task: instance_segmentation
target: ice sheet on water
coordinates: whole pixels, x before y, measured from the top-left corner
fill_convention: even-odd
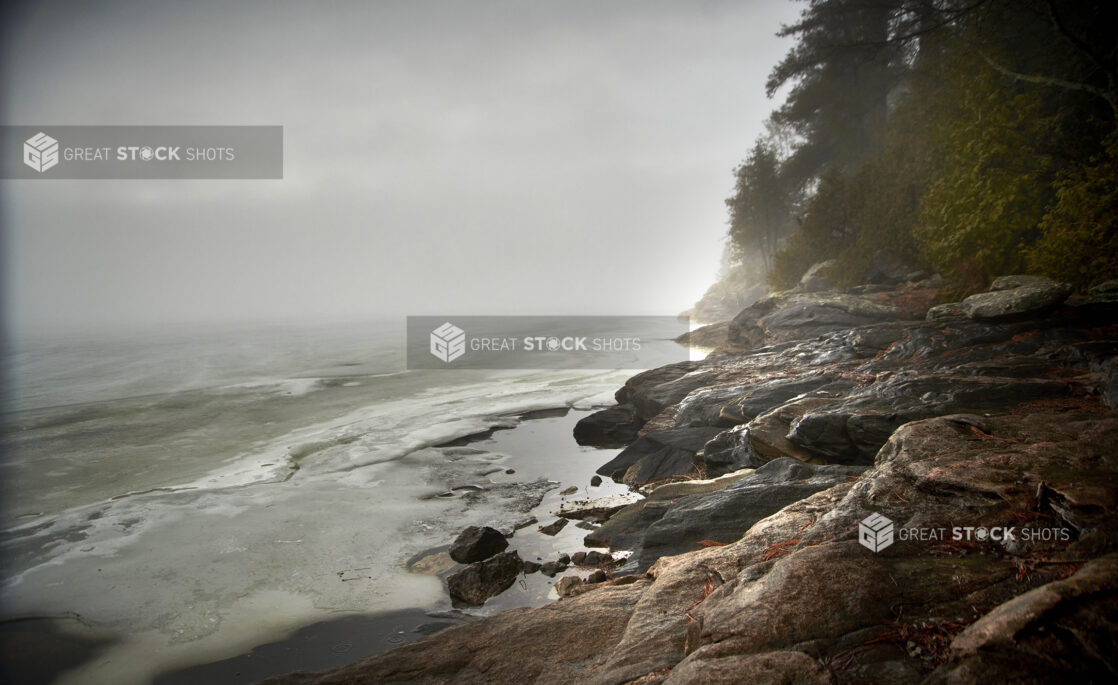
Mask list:
[[[5,550],[12,561],[3,589],[6,614],[78,612],[105,627],[144,639],[153,663],[179,649],[174,645],[194,641],[210,642],[235,622],[237,602],[275,592],[302,613],[290,622],[312,621],[335,611],[382,611],[419,606],[437,606],[446,599],[440,580],[405,572],[404,560],[422,551],[447,542],[461,526],[473,522],[513,525],[554,483],[521,482],[498,467],[510,457],[470,447],[436,447],[454,439],[517,425],[521,412],[584,404],[621,384],[627,375],[577,372],[539,374],[506,372],[441,381],[442,376],[427,377],[426,384],[249,446],[197,478],[165,482],[140,493],[121,484],[118,498],[82,504],[53,515],[28,518],[5,532]],[[478,485],[447,498],[430,497],[464,484]]]

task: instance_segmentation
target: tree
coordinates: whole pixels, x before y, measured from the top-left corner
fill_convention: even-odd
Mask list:
[[[785,162],[784,176],[802,187],[808,186],[827,169],[850,170],[878,151],[886,119],[889,95],[905,72],[905,56],[902,44],[889,41],[891,18],[899,9],[900,0],[812,0],[797,23],[783,28],[778,36],[797,36],[798,42],[772,71],[766,85],[767,94],[771,97],[784,86],[791,86],[785,102],[772,116],[775,121],[794,130],[803,141]]]
[[[733,196],[725,201],[730,214],[730,235],[732,243],[740,253],[758,250],[766,269],[771,268],[771,261],[786,230],[789,220],[790,201],[779,173],[779,162],[773,149],[761,140],[757,140],[748,158],[735,169],[735,191]]]
[[[829,275],[839,283],[856,283],[877,250],[884,249],[926,262],[953,280],[956,291],[987,287],[990,277],[1033,268],[1083,286],[1117,274],[1118,154],[1114,144],[1118,107],[1118,3],[1095,0],[810,0],[799,21],[780,33],[798,38],[795,46],[773,70],[766,87],[770,96],[787,87],[787,100],[770,116],[769,129],[779,131],[791,148],[766,160],[757,148],[737,171],[737,192],[731,200],[731,234],[737,241],[773,247],[759,218],[766,198],[783,197],[786,211],[802,215],[798,232],[779,241],[780,249],[771,259],[770,283],[780,288],[795,284],[803,270],[823,258],[837,260]],[[776,196],[755,190],[774,179],[787,191]]]
[[[1081,290],[1102,281],[1118,278],[1118,134],[1111,134],[1106,148],[1085,165],[1063,171],[1055,183],[1056,197],[1039,224],[1040,239],[1027,251],[1027,261],[1031,269],[1069,283]]]

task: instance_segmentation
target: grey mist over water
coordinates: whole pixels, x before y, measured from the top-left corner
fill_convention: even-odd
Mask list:
[[[129,322],[160,326],[179,321],[366,320],[387,315],[464,314],[673,315],[692,305],[712,280],[721,255],[733,169],[772,103],[755,95],[784,43],[772,34],[797,12],[792,3],[672,2],[337,2],[324,5],[293,2],[28,3],[8,9],[3,21],[4,124],[91,125],[275,124],[284,126],[284,178],[279,181],[9,181],[0,183],[6,239],[4,269],[9,324],[19,329],[64,324],[106,327]]]

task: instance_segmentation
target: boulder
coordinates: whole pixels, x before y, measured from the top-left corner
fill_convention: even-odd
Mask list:
[[[718,476],[744,468],[754,468],[764,463],[755,452],[749,439],[748,426],[743,424],[719,433],[704,446],[700,455],[704,474],[708,477]]]
[[[832,374],[810,372],[798,376],[768,379],[743,385],[699,389],[688,394],[679,404],[679,408],[675,416],[675,425],[682,427],[707,426],[732,426],[745,423],[765,411],[797,396],[821,388],[836,379]]]
[[[679,344],[696,349],[712,350],[723,346],[728,342],[729,326],[729,321],[722,322],[706,325],[683,334],[674,339]],[[734,311],[730,317],[738,312]]]
[[[789,424],[787,440],[813,458],[831,463],[869,464],[896,429],[908,422],[940,415],[958,413],[989,413],[1032,400],[1067,396],[1071,390],[1066,383],[1048,379],[975,376],[944,372],[926,372],[919,374],[898,374],[851,392],[842,400],[823,403],[795,418]]]
[[[945,320],[966,318],[966,316],[961,303],[954,302],[937,305],[929,308],[926,314],[926,320],[930,322]]]
[[[695,365],[688,373],[659,383],[646,383],[633,390],[631,394],[632,402],[641,417],[648,421],[658,416],[664,409],[677,404],[694,390],[706,387],[717,381],[720,375],[720,370],[712,364]],[[650,430],[650,424],[645,423],[644,434]]]
[[[578,576],[564,576],[554,586],[555,590],[559,597],[568,597],[573,595],[576,589],[584,583],[583,579]]]
[[[490,598],[499,594],[510,587],[522,570],[524,564],[517,552],[503,552],[485,560],[472,563],[447,577],[447,585],[453,603],[478,606],[483,604]]]
[[[450,557],[460,563],[467,564],[484,560],[506,549],[509,544],[505,536],[495,529],[487,526],[470,526],[463,530],[456,539],[449,550]]]
[[[1064,302],[1071,293],[1071,286],[1042,277],[1019,275],[998,278],[994,282],[989,292],[976,294],[965,299],[961,304],[962,311],[969,318],[979,320],[997,320],[1038,314],[1057,306]]]
[[[1095,285],[1088,290],[1087,297],[1089,301],[1100,303],[1118,303],[1118,280],[1111,280]]]
[[[633,397],[642,393],[646,388],[653,387],[669,382],[689,373],[701,365],[697,362],[685,361],[648,370],[631,377],[615,394],[615,399],[619,405],[628,403]],[[646,418],[652,416],[647,414]]]
[[[731,322],[727,338],[731,345],[741,348],[754,349],[775,343],[813,338],[829,333],[849,328],[905,318],[905,312],[894,306],[877,303],[868,297],[830,292],[806,293],[787,292],[758,301],[738,314]]]
[[[896,308],[875,303],[868,299],[849,295],[815,294],[791,298],[782,305],[760,319],[758,323],[765,333],[765,339],[770,342],[808,339],[838,330],[856,327],[882,321],[901,319],[903,314]]]
[[[988,290],[991,292],[996,292],[1012,290],[1023,287],[1048,287],[1056,283],[1047,277],[1033,275],[1021,274],[1004,276],[995,278]]]
[[[584,564],[591,566],[596,566],[604,564],[612,564],[614,560],[612,556],[608,553],[603,553],[596,550],[590,550],[584,559]]]
[[[539,571],[545,575],[552,577],[566,570],[568,566],[566,563],[562,563],[558,561],[552,561],[550,562],[546,562],[540,565]]]
[[[626,403],[595,412],[579,420],[574,427],[574,438],[579,445],[613,448],[624,447],[636,439],[638,432],[646,421],[638,415],[635,407],[631,404]]]
[[[598,474],[612,478],[616,481],[635,487],[656,479],[691,473],[695,470],[694,458],[707,442],[720,432],[720,428],[702,426],[652,432],[644,435],[597,470]]]

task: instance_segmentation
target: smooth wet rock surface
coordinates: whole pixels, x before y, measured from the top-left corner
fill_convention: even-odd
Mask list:
[[[1118,370],[1118,316],[1107,301],[1036,304],[1029,289],[1048,285],[1016,276],[996,282],[989,295],[1024,298],[1025,308],[1011,315],[970,318],[961,306],[926,317],[931,301],[925,291],[872,286],[845,293],[793,293],[762,300],[734,320],[730,344],[701,361],[676,364],[633,376],[616,395],[642,423],[635,439],[598,472],[649,494],[643,501],[615,509],[584,541],[598,551],[571,554],[572,573],[603,572],[588,583],[572,574],[556,581],[560,600],[544,608],[506,612],[324,675],[291,675],[275,682],[555,682],[616,683],[769,682],[839,683],[1108,682],[1118,670],[1114,649],[1118,532]],[[563,562],[542,563],[541,572],[563,573]],[[604,561],[619,549],[634,552],[627,560]],[[874,526],[868,539],[861,524],[873,515]]]
[[[470,526],[462,531],[451,546],[449,553],[452,559],[460,563],[467,564],[484,560],[506,549],[509,543],[503,534],[495,529],[487,526]]]
[[[1071,286],[1042,277],[1021,275],[1002,277],[994,280],[989,292],[976,294],[965,299],[961,304],[962,312],[971,319],[984,320],[1009,318],[1034,313],[1041,313],[1058,305],[1065,301],[1071,293]]]
[[[634,440],[645,422],[632,404],[623,404],[601,410],[581,419],[576,425],[574,431],[575,441],[580,445],[588,445],[606,448],[625,446]]]
[[[446,580],[451,599],[458,604],[480,606],[490,598],[509,588],[523,569],[523,562],[515,551],[514,551],[501,553],[485,560],[472,563],[464,568],[449,575]]]
[[[633,485],[646,483],[653,480],[691,473],[695,468],[694,457],[710,439],[720,432],[716,427],[700,426],[645,434],[611,460],[597,470],[600,475],[613,477],[617,481]]]

